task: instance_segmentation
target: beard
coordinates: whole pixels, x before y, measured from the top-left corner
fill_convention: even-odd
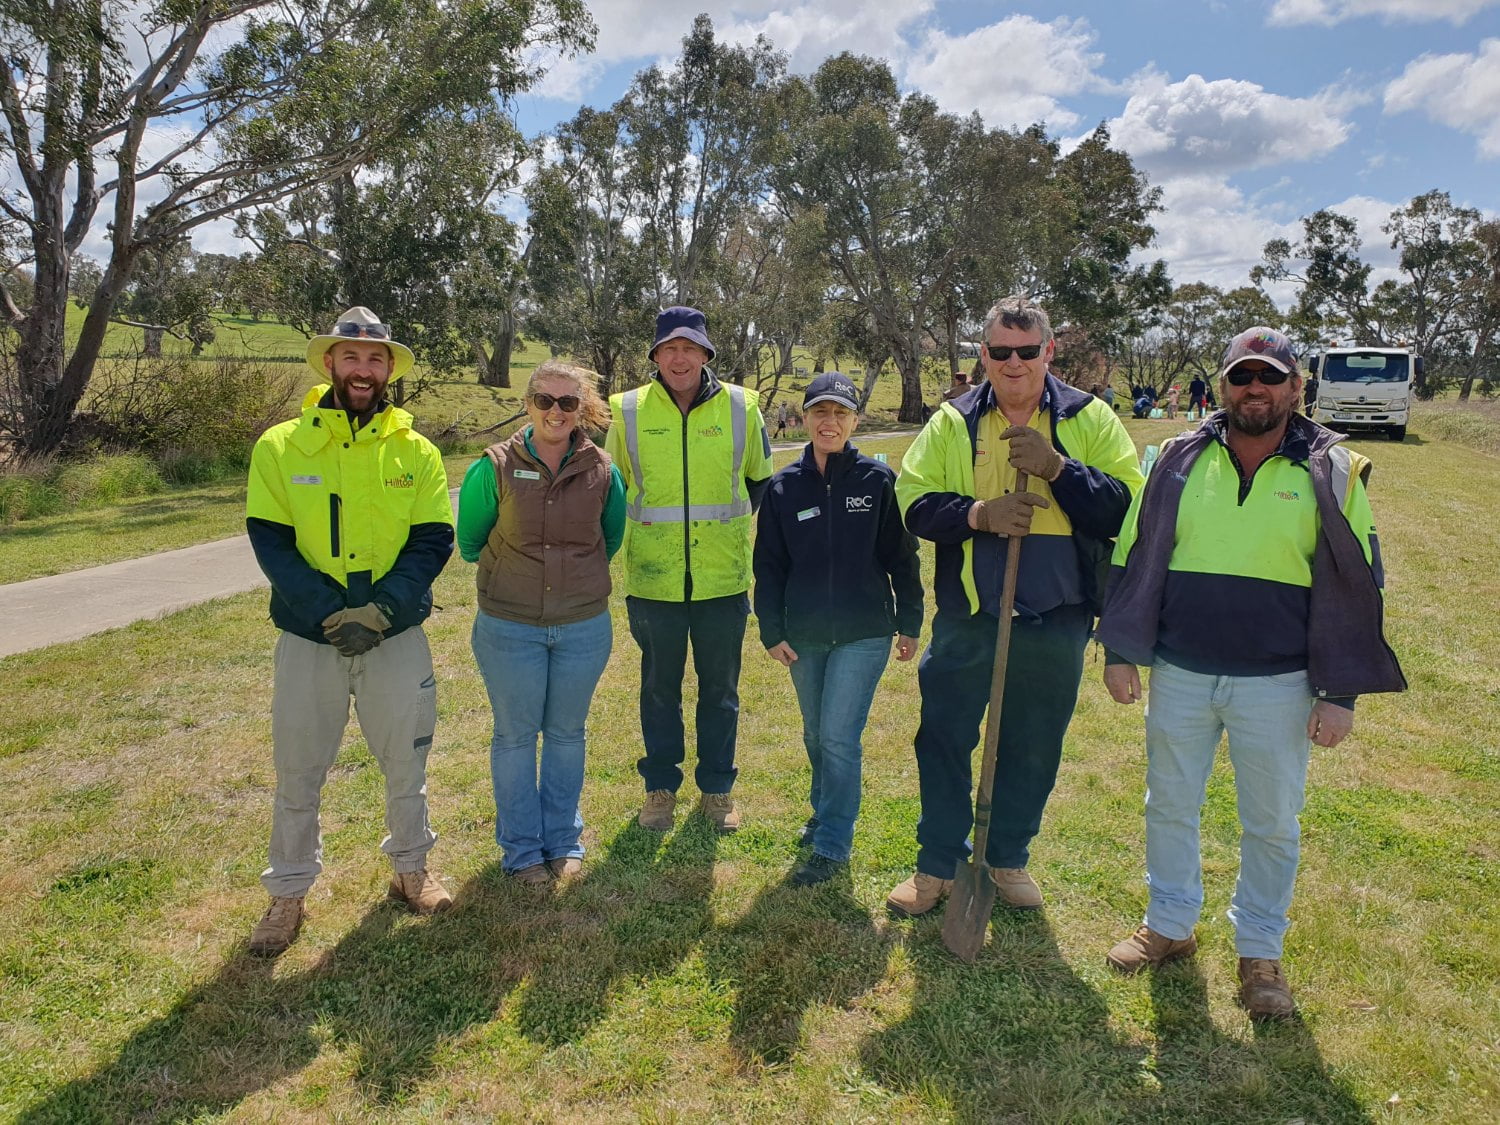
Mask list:
[[[1265,410],[1246,411],[1247,402],[1236,403],[1226,400],[1225,407],[1230,428],[1248,437],[1257,437],[1276,430],[1287,422],[1292,412],[1292,402],[1288,400],[1280,402],[1267,398]]]

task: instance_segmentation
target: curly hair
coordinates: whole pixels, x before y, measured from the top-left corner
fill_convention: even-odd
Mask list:
[[[598,431],[608,428],[610,421],[609,409],[597,390],[598,375],[580,364],[558,359],[549,359],[540,364],[532,373],[527,385],[525,394],[528,402],[538,379],[551,377],[564,378],[573,384],[581,401],[578,413],[578,425],[583,428]]]

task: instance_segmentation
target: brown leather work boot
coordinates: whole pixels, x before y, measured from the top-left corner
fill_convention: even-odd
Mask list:
[[[1242,958],[1238,962],[1238,975],[1241,983],[1239,1001],[1253,1020],[1284,1020],[1294,1017],[1295,1007],[1289,985],[1283,973],[1278,959]]]
[[[1038,887],[1025,868],[989,868],[990,878],[995,885],[1000,899],[1011,908],[1028,910],[1042,908],[1044,900]]]
[[[700,795],[700,810],[720,834],[731,834],[737,831],[741,824],[741,818],[731,794],[713,794],[705,793]]]
[[[565,857],[557,857],[545,861],[546,868],[559,883],[572,880],[580,875],[582,870],[581,860],[576,857],[569,856]]]
[[[253,930],[249,942],[248,951],[252,954],[265,957],[276,957],[283,953],[298,936],[302,924],[307,916],[303,897],[273,897],[266,911]]]
[[[423,868],[413,872],[397,873],[392,878],[389,889],[389,897],[406,903],[413,912],[419,915],[430,915],[446,910],[452,905],[452,897],[441,884]]]
[[[643,828],[654,831],[670,831],[674,824],[676,796],[671,790],[660,789],[649,791],[646,795],[645,802],[638,816],[638,824]]]
[[[953,880],[939,878],[919,871],[891,891],[887,899],[887,907],[892,913],[902,917],[916,917],[928,913],[952,891]]]
[[[1156,967],[1172,961],[1191,956],[1197,951],[1196,937],[1191,933],[1187,939],[1170,939],[1141,924],[1134,933],[1111,948],[1106,957],[1109,966],[1122,974],[1132,974],[1148,967]]]

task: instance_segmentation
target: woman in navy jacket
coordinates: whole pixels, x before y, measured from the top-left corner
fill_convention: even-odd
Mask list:
[[[804,396],[803,413],[811,441],[798,461],[775,473],[760,507],[754,556],[755,610],[767,654],[789,668],[804,722],[804,740],[812,767],[811,803],[813,814],[801,833],[814,852],[791,876],[796,885],[813,885],[834,877],[849,857],[861,791],[862,734],[877,684],[890,655],[892,634],[897,635],[897,659],[907,661],[915,655],[923,616],[916,541],[903,526],[894,491],[895,474],[888,466],[860,454],[849,440],[858,422],[858,401],[853,383],[832,371],[814,379]]]

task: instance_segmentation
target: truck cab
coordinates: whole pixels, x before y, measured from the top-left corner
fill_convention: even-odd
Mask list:
[[[1422,370],[1422,357],[1413,355],[1410,349],[1395,347],[1326,348],[1308,361],[1308,372],[1319,380],[1309,410],[1312,420],[1340,431],[1382,430],[1394,441],[1403,441],[1406,435],[1413,377]]]

